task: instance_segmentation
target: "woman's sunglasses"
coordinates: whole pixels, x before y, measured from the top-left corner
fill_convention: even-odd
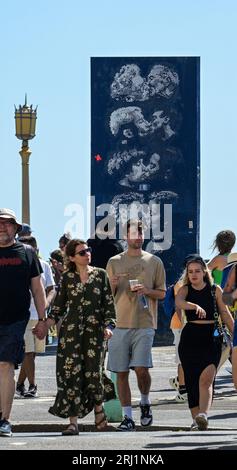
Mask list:
[[[87,248],[75,253],[75,257],[77,255],[84,256],[88,253],[91,253],[92,251],[91,247],[89,247]]]

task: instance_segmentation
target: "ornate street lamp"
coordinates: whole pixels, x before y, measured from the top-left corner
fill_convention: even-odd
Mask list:
[[[19,151],[22,161],[22,222],[25,223],[30,224],[30,206],[29,183],[29,160],[31,153],[28,144],[28,140],[35,138],[35,131],[37,115],[37,107],[34,109],[30,106],[27,105],[27,95],[25,95],[25,102],[24,106],[19,105],[18,110],[15,105],[15,115],[16,137],[22,141],[22,147],[20,153]]]

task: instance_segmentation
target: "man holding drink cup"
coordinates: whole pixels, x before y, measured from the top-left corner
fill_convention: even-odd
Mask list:
[[[132,418],[131,393],[129,382],[129,370],[134,369],[137,377],[137,381],[141,396],[140,406],[141,410],[141,425],[145,427],[152,425],[152,415],[149,397],[151,382],[149,368],[153,367],[151,354],[154,335],[157,324],[157,307],[158,299],[163,300],[165,296],[165,272],[162,261],[156,256],[142,250],[144,239],[142,220],[129,220],[127,224],[127,238],[128,250],[113,257],[107,263],[107,269],[114,297],[117,314],[117,325],[109,345],[108,369],[117,373],[117,384],[119,397],[123,410],[124,419],[117,429],[119,431],[135,431],[135,424]]]
[[[142,288],[142,284],[140,284],[138,279],[129,280],[129,282],[130,288],[132,292],[139,292],[139,289]],[[143,307],[144,308],[148,308],[148,304],[145,296],[144,295],[140,295],[139,297],[139,301],[142,303]]]

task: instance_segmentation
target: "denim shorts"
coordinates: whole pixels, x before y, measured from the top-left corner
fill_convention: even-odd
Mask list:
[[[108,342],[108,362],[107,369],[114,372],[125,372],[136,367],[142,367],[149,368],[153,367],[151,351],[155,332],[155,330],[151,328],[137,329],[129,329],[115,328],[112,337]]]
[[[27,323],[25,320],[5,325],[0,325],[0,362],[4,362],[13,363],[16,370],[18,367],[18,365],[22,363],[24,355],[24,335]]]

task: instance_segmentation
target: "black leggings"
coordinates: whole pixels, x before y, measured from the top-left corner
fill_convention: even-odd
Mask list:
[[[212,364],[217,368],[221,357],[221,345],[216,344],[213,340],[213,336],[214,324],[200,324],[188,322],[183,329],[181,335],[178,351],[182,366],[184,371],[185,383],[187,391],[189,408],[199,407],[199,380],[201,374],[206,367]]]

